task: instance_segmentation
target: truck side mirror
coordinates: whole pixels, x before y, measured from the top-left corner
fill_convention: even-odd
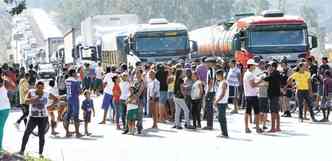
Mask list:
[[[236,51],[240,51],[241,49],[241,42],[240,35],[238,34],[236,34],[234,38],[234,42],[233,43],[235,52]]]
[[[131,53],[130,52],[129,43],[128,39],[124,39],[123,42],[124,40],[124,52],[127,54]]]
[[[318,47],[318,41],[316,36],[311,35],[309,36],[310,40],[309,38],[310,43],[309,41],[310,47],[310,49],[313,49]]]
[[[190,45],[190,53],[197,52],[198,50],[198,46],[196,41],[191,40],[189,41]]]

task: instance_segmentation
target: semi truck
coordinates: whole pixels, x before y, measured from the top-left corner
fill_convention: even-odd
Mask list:
[[[229,57],[233,58],[238,62],[245,65],[247,60],[255,56],[260,56],[267,60],[276,59],[277,61],[286,57],[289,62],[295,62],[300,58],[304,58],[310,55],[310,50],[317,47],[317,37],[309,34],[307,25],[303,18],[296,16],[288,16],[279,11],[264,11],[261,15],[247,14],[238,14],[234,20],[207,27],[194,30],[190,32],[190,39],[196,42],[197,46],[197,51],[193,56],[214,56]]]
[[[141,24],[136,26],[133,30],[129,32],[129,36],[125,41],[126,46],[125,48],[129,55],[137,57],[142,62],[164,62],[173,59],[178,59],[182,57],[187,57],[190,51],[190,46],[188,30],[186,26],[180,23],[171,23],[164,19],[151,19],[148,24]]]

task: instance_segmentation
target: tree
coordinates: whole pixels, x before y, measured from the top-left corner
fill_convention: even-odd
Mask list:
[[[23,11],[24,10],[26,9],[26,0],[4,0],[4,2],[8,5],[13,6],[9,12],[12,16],[21,14]]]

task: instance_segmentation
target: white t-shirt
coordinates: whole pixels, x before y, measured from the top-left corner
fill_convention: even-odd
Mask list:
[[[221,93],[222,95],[223,86],[226,82],[226,84],[227,85],[224,97],[220,100],[217,102],[221,104],[226,104],[228,103],[229,93],[229,86],[226,80],[224,80],[220,82],[216,93],[216,98],[220,97]]]
[[[227,76],[228,85],[231,86],[233,86],[238,87],[240,82],[238,81],[240,81],[239,78],[241,73],[240,69],[235,67],[236,68],[230,68]]]
[[[251,87],[250,82],[251,80],[255,81],[256,79],[256,77],[254,73],[249,71],[250,70],[247,70],[244,75],[243,79],[243,83],[244,91],[245,96],[257,96],[257,88],[255,87]]]
[[[103,70],[101,66],[100,68],[99,65],[96,69],[96,78],[98,79],[102,79],[103,77],[102,72],[103,74]]]
[[[50,94],[44,91],[43,96],[41,97],[35,102],[31,104],[30,105],[30,116],[33,117],[47,117],[48,115],[47,104],[49,95]],[[33,89],[29,91],[32,97],[35,97],[36,95],[36,91],[37,90]]]
[[[197,100],[202,98],[202,96],[200,94],[200,85],[203,83],[199,80],[196,80],[193,84],[191,91],[191,97],[193,100]]]
[[[156,79],[149,81],[147,90],[148,92],[148,96],[151,97],[155,97],[159,98],[160,96],[160,82]]]
[[[103,81],[105,83],[107,83],[106,88],[105,86],[104,92],[110,95],[112,95],[112,91],[114,83],[112,79],[112,77],[116,74],[112,73],[107,73],[105,76],[105,77]]]
[[[123,100],[127,100],[129,96],[130,92],[129,91],[130,85],[128,81],[121,81],[119,85],[120,85],[121,93],[120,99]]]
[[[55,96],[59,96],[59,94],[58,89],[54,87],[52,88],[53,87],[48,87],[47,90],[49,93]],[[48,106],[52,105],[54,101],[50,99],[48,99],[48,101],[47,106]]]
[[[10,109],[11,105],[10,107],[10,102],[8,98],[7,92],[8,92],[6,88],[4,86],[0,88],[0,111],[3,110],[4,110]]]

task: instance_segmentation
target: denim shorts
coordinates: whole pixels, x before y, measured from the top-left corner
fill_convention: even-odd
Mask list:
[[[167,102],[167,96],[168,92],[166,91],[160,91],[159,103],[162,104],[164,104],[164,106]]]

